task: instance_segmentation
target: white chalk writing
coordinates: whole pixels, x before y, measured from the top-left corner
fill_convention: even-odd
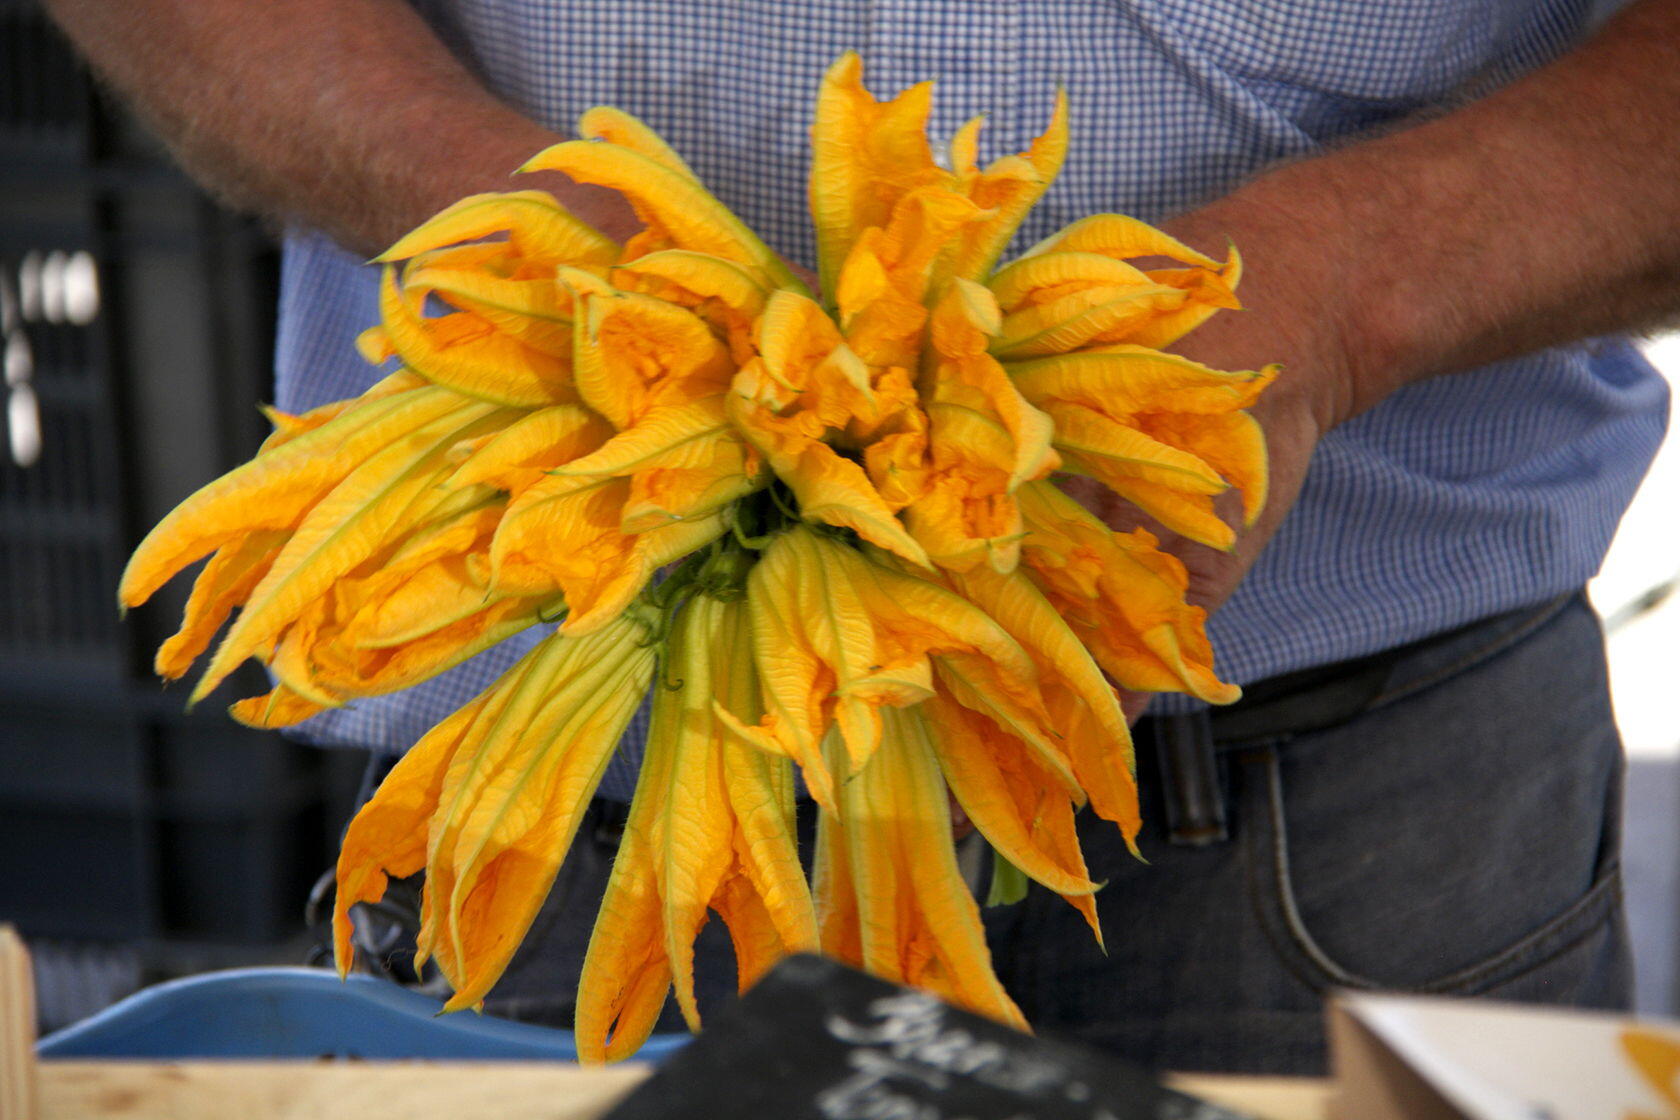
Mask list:
[[[868,1006],[869,1020],[860,1023],[841,1015],[831,1015],[826,1024],[834,1038],[855,1046],[881,1049],[854,1051],[847,1059],[855,1072],[846,1081],[822,1093],[817,1106],[829,1120],[939,1120],[944,1114],[936,1107],[915,1101],[887,1085],[895,1077],[935,1090],[945,1088],[950,1076],[961,1076],[998,1089],[1028,1095],[1041,1094],[1063,1083],[1069,1071],[1060,1063],[1038,1055],[1015,1052],[1000,1043],[977,1038],[971,1031],[945,1023],[945,1006],[924,993],[906,992],[875,1000]]]

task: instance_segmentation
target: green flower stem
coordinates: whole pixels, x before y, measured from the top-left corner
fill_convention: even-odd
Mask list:
[[[993,871],[989,890],[986,900],[986,906],[1013,905],[1027,897],[1028,879],[1020,869],[994,849],[993,854]]]

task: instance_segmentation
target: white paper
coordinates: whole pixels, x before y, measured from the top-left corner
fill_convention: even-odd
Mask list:
[[[1338,1001],[1370,1032],[1463,1113],[1474,1120],[1622,1120],[1680,1117],[1680,1022],[1629,1019],[1611,1015],[1498,1003],[1341,993]]]

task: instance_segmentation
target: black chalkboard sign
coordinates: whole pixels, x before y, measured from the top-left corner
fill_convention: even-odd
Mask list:
[[[1032,1037],[946,1004],[925,993],[895,986],[817,956],[799,955],[782,962],[735,1005],[715,1014],[701,1035],[670,1058],[606,1120],[674,1120],[678,1118],[812,1120],[1241,1120],[1239,1114],[1163,1087],[1146,1071],[1080,1045]]]

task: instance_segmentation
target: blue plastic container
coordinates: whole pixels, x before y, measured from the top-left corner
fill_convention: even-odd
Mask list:
[[[317,1058],[505,1060],[577,1060],[572,1033],[465,1012],[440,1016],[441,1003],[382,980],[356,974],[343,981],[330,971],[305,968],[253,968],[209,973],[153,986],[40,1041],[37,1052],[43,1057],[145,1058],[158,1060],[217,1058]],[[689,1041],[686,1034],[652,1036],[636,1057],[656,1062]]]

